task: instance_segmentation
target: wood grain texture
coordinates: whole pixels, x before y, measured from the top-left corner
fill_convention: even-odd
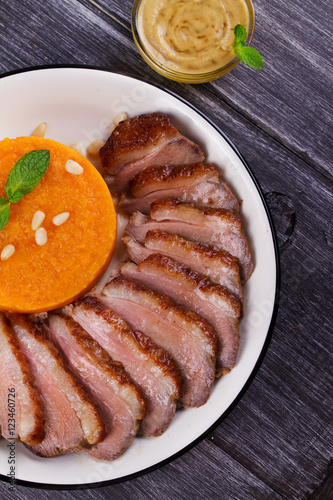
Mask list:
[[[138,55],[129,28],[130,0],[101,0],[102,10],[91,0],[32,1],[4,0],[0,6],[0,73],[36,65],[53,64],[79,64],[101,67],[131,75],[159,84],[185,98],[213,121],[235,143],[258,179],[272,213],[280,246],[282,275],[279,313],[273,337],[261,368],[242,400],[209,437],[183,456],[158,470],[131,481],[89,491],[56,492],[18,487],[11,498],[45,500],[50,498],[175,499],[213,499],[219,500],[248,499],[329,500],[332,495],[332,391],[331,306],[329,300],[332,288],[332,222],[331,115],[330,108],[332,91],[329,56],[332,50],[327,42],[329,31],[328,0],[286,2],[255,0],[257,27],[254,44],[266,58],[266,69],[262,72],[253,71],[240,65],[228,76],[208,84],[191,86],[168,81],[153,72]],[[0,482],[0,498],[8,498],[8,485]],[[272,38],[273,30],[280,36]]]
[[[160,469],[149,474],[125,483],[103,487],[93,490],[62,492],[38,491],[19,486],[16,487],[15,500],[34,500],[38,498],[48,499],[52,498],[68,500],[81,498],[99,500],[106,498],[112,498],[112,500],[123,500],[131,498],[138,500],[168,500],[173,499],[190,500],[202,498],[210,498],[222,500],[238,500],[264,498],[274,500],[284,500],[284,497],[272,489],[216,447],[206,442],[202,442],[183,457]],[[193,475],[193,469],[200,460],[201,463],[200,471]],[[0,494],[5,488],[0,485]],[[205,461],[201,460],[204,455]]]
[[[331,6],[329,0],[320,0],[314,4],[300,0],[290,3],[273,0],[269,2],[254,0],[256,15],[256,30],[253,44],[263,55],[265,62],[265,71],[255,71],[241,64],[230,74],[205,86],[213,89],[214,93],[249,119],[257,124],[318,169],[333,175],[333,169],[331,157],[333,129],[331,115],[333,80],[332,48],[329,42],[331,26],[329,13]],[[89,2],[95,6],[99,5],[130,29],[130,22],[132,2],[128,0],[96,0]],[[306,123],[311,123],[311,128],[307,127]]]
[[[333,469],[332,464],[331,464],[327,477],[320,487],[313,492],[308,498],[308,500],[322,500],[326,499],[330,500],[332,498],[333,486]]]
[[[328,236],[332,217],[332,196],[329,182],[320,175],[314,175],[311,169],[295,155],[290,155],[289,151],[280,147],[279,143],[267,138],[266,133],[259,133],[255,125],[248,124],[245,131],[242,127],[242,119],[235,113],[227,114],[225,109],[215,115],[215,120],[237,144],[257,176],[270,204],[280,241],[281,251],[282,277],[280,306],[277,324],[271,344],[260,371],[248,392],[230,416],[213,434],[214,443],[228,450],[231,455],[252,471],[255,466],[258,475],[274,488],[278,485],[279,490],[289,498],[305,498],[312,490],[313,484],[319,483],[325,479],[329,458],[332,453],[332,399],[327,390],[332,384],[332,376],[328,369],[332,363],[330,329],[331,311],[329,301],[324,297],[329,297],[332,244]],[[244,403],[244,409],[239,418],[233,416],[242,409]],[[265,381],[260,389],[257,385],[261,383],[261,376]],[[272,186],[279,186],[279,191],[272,190]],[[288,210],[281,211],[284,202]],[[311,190],[308,182],[311,177]]]

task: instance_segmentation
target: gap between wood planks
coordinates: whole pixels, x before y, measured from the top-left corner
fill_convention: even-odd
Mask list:
[[[220,93],[216,93],[216,89],[212,89],[210,83],[202,84],[206,89],[209,92],[216,98],[222,101],[244,118],[271,137],[289,151],[294,154],[321,175],[327,180],[333,182],[333,174],[332,176],[315,161],[311,159],[307,154],[303,154],[291,145],[291,144],[276,133],[269,127],[257,120],[256,120],[248,113],[224,95]],[[90,4],[105,14],[122,27],[132,36],[132,31],[129,23],[124,22],[124,21],[94,0],[87,0]]]
[[[248,468],[234,457],[215,444],[213,436],[209,436],[205,438],[205,440],[209,445],[214,447],[216,448],[221,452],[228,456],[231,460],[239,465],[244,469],[249,472],[250,475],[254,476],[261,481],[261,483],[266,485],[269,489],[277,494],[281,497],[281,500],[288,500],[288,499],[284,494],[279,491],[256,473]],[[316,500],[318,499],[314,499],[312,500]]]
[[[88,0],[89,3],[96,7],[105,14],[117,23],[121,25],[124,28],[131,33],[133,33],[129,24],[125,23],[115,15],[113,14],[108,10],[97,2],[93,0]]]
[[[328,182],[333,182],[333,175],[330,175],[328,171],[324,170],[317,162],[313,160],[306,154],[304,154],[294,147],[290,143],[274,132],[275,131],[258,120],[255,120],[251,115],[241,108],[234,102],[227,98],[226,96],[212,88],[209,82],[207,84],[202,84],[205,89],[215,97],[231,108],[234,111],[247,120],[263,132],[265,133],[290,152],[306,163],[309,167],[313,168],[316,172],[324,177]],[[130,24],[123,21],[118,16],[114,14],[94,0],[87,0],[91,5],[99,10],[125,29],[129,33],[132,39],[132,32]]]
[[[318,488],[315,489],[310,495],[307,500],[328,500],[332,498],[333,496],[332,492],[333,490],[333,460],[331,460],[328,466],[326,476]]]
[[[276,133],[269,127],[262,124],[259,120],[255,120],[252,116],[216,89],[211,86],[210,82],[202,85],[214,98],[219,100],[225,104],[239,115],[244,118],[261,131],[266,134],[288,151],[300,159],[319,174],[323,176],[327,180],[332,180],[332,176],[321,168],[318,164],[306,155],[300,152],[289,143]],[[132,38],[130,23],[123,20],[111,12],[94,0],[87,0],[94,10],[98,10],[110,18],[114,22],[123,28],[129,35]],[[214,446],[227,455],[236,463],[237,463],[251,474],[256,477],[273,491],[282,497],[282,499],[287,499],[281,492],[276,489],[256,473],[247,468],[247,467],[214,443],[211,439],[206,438],[210,445]],[[330,490],[332,483],[332,475],[331,470],[327,477],[323,482],[310,496],[311,500],[315,500],[328,497],[320,496]]]
[[[292,146],[289,142],[285,140],[271,129],[260,122],[260,121],[253,119],[251,115],[238,106],[232,101],[225,96],[221,94],[217,94],[215,90],[211,88],[209,83],[203,85],[207,91],[211,93],[214,97],[222,101],[227,105],[234,111],[247,120],[260,130],[261,132],[265,133],[282,146],[290,152],[296,156],[304,162],[310,167],[314,169],[317,173],[321,175],[328,181],[333,182],[333,175],[330,175],[328,171],[324,170],[317,162],[313,160],[307,155],[302,153]]]

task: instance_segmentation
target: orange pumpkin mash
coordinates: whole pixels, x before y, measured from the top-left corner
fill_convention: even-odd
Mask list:
[[[0,142],[0,196],[5,196],[4,186],[9,172],[19,158],[33,149],[50,149],[50,165],[45,175],[37,187],[30,193],[24,196],[20,202],[11,205],[9,224],[0,232],[0,254],[5,245],[12,244],[15,248],[15,253],[5,261],[0,260],[0,309],[27,312],[39,312],[54,309],[70,302],[90,289],[106,268],[115,246],[116,236],[116,214],[110,193],[103,179],[96,169],[88,160],[72,149],[52,140],[35,137],[20,137],[16,139],[5,139]],[[48,242],[40,247],[35,240],[35,233],[31,228],[32,217],[38,209],[43,211],[46,216],[41,226],[47,231]],[[84,168],[82,175],[73,175],[64,168],[68,159],[74,160]],[[54,225],[52,221],[55,216],[64,212],[70,212],[69,218],[60,226]]]

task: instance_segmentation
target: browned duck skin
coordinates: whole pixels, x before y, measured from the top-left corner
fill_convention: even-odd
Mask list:
[[[43,398],[45,415],[45,437],[40,443],[34,446],[27,446],[30,451],[39,456],[50,457],[83,449],[101,440],[104,436],[104,426],[96,409],[86,392],[78,383],[67,367],[52,341],[48,340],[40,329],[25,315],[17,313],[7,314],[11,325],[15,333],[20,350],[24,352],[29,362],[36,386]]]
[[[48,333],[61,350],[71,370],[90,396],[99,412],[105,425],[106,431],[106,437],[100,442],[84,452],[95,458],[105,460],[112,460],[119,456],[131,443],[135,436],[145,412],[145,405],[140,392],[128,377],[120,363],[113,362],[105,350],[77,323],[71,318],[53,314],[49,318]]]
[[[238,260],[226,252],[214,248],[204,244],[191,241],[176,235],[166,233],[162,231],[155,230],[147,232],[143,246],[130,236],[124,236],[123,239],[130,257],[137,265],[151,255],[157,253],[173,258],[173,259],[186,265],[195,271],[208,277],[212,283],[216,283],[226,287],[232,293],[238,297],[243,305],[243,297]]]
[[[169,354],[164,350],[157,347],[149,338],[139,332],[133,332],[127,325],[124,320],[97,298],[92,296],[88,296],[75,302],[71,315],[108,353],[113,360],[121,362],[127,372],[135,383],[140,389],[147,405],[146,413],[139,430],[140,434],[147,436],[156,436],[161,434],[171,422],[175,412],[177,400],[180,396],[181,380],[174,362]]]
[[[184,265],[160,254],[153,254],[138,265],[131,263],[126,263],[120,267],[121,274],[129,278],[134,279],[159,292],[170,296],[173,300],[195,312],[213,326],[217,335],[216,371],[218,376],[226,373],[235,365],[238,349],[239,338],[238,327],[241,308],[240,301],[223,287],[212,283],[205,277],[193,271]]]
[[[133,330],[139,330],[148,336],[160,347],[168,351],[177,364],[182,376],[182,393],[178,403],[182,406],[189,407],[200,406],[206,402],[211,390],[215,374],[215,364],[216,338],[213,328],[195,314],[180,307],[168,297],[158,293],[135,281],[121,276],[116,276],[105,286],[101,295],[101,299],[123,318]]]
[[[198,162],[202,161],[204,157],[199,147],[179,133],[167,116],[159,113],[140,115],[122,122],[115,128],[104,146],[100,149],[100,157],[105,172],[111,176],[108,182],[112,192],[118,193],[126,189],[130,180],[139,172],[153,165],[182,164]]]
[[[0,434],[8,440],[11,441],[18,439],[29,445],[36,445],[44,439],[44,407],[42,399],[39,392],[36,387],[27,358],[24,353],[20,350],[14,331],[10,326],[4,314],[0,312]]]
[[[150,210],[151,203],[158,200],[171,199],[177,199],[183,202],[191,202],[201,206],[207,206],[228,209],[238,211],[239,207],[238,201],[224,182],[220,181],[218,173],[215,167],[210,164],[197,163],[188,165],[181,165],[157,166],[146,169],[138,174],[130,181],[129,186],[132,196],[128,195],[124,195],[119,203],[119,207],[123,210],[129,213],[137,211],[148,214]]]

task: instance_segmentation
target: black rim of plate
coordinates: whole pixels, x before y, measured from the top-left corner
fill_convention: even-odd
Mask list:
[[[238,156],[249,174],[254,185],[259,195],[267,216],[271,231],[275,255],[276,273],[276,282],[274,304],[270,323],[264,344],[256,363],[243,387],[231,404],[219,418],[203,433],[188,445],[169,457],[155,464],[137,472],[118,478],[93,483],[77,484],[61,484],[37,483],[19,479],[15,479],[15,485],[23,486],[33,488],[55,490],[77,490],[98,488],[131,480],[154,471],[171,462],[191,449],[211,433],[225,418],[239,402],[246,392],[258,371],[266,353],[269,344],[272,337],[277,315],[280,289],[280,259],[276,232],[271,214],[259,184],[255,176],[240,152],[230,139],[203,113],[185,99],[161,85],[151,81],[146,78],[140,78],[127,74],[99,67],[80,65],[41,65],[11,71],[0,75],[0,79],[23,73],[45,70],[56,69],[74,69],[93,70],[122,76],[146,83],[163,91],[182,102],[198,114],[210,124],[223,138]],[[10,478],[0,474],[0,480],[10,483]]]

